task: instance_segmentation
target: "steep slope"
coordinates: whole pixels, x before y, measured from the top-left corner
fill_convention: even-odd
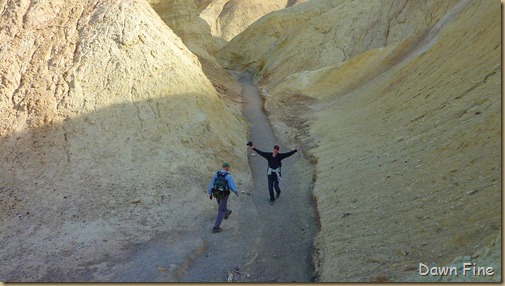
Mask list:
[[[316,238],[316,267],[321,281],[429,281],[436,280],[501,281],[501,265],[499,248],[495,242],[501,231],[501,153],[500,118],[501,112],[500,3],[469,1],[369,1],[359,7],[352,1],[313,1],[265,16],[235,38],[219,52],[220,60],[226,66],[254,71],[266,101],[265,107],[278,132],[305,143],[308,155],[316,166],[314,193],[318,206],[321,228]],[[449,265],[452,261],[461,265],[461,261],[469,261],[481,267],[494,267],[495,276],[465,277],[427,277],[418,273],[419,263],[435,266]]]
[[[216,60],[215,55],[217,51],[217,47],[216,42],[211,34],[210,27],[204,20],[199,17],[199,12],[196,5],[193,0],[149,0],[151,6],[161,18],[181,39],[188,49],[198,57],[205,75],[209,78],[218,92],[226,98],[236,102],[241,102],[240,93],[240,86],[221,66]]]
[[[149,0],[150,4],[163,21],[182,39],[184,43],[192,52],[208,61],[215,61],[214,56],[217,49],[212,37],[209,25],[203,19],[199,17],[197,7],[194,2],[194,0]]]
[[[262,16],[276,10],[279,10],[302,2],[304,1],[273,0],[250,1],[244,0],[214,0],[212,1],[196,1],[199,8],[201,10],[200,15],[210,25],[212,34],[216,39],[219,46],[223,45],[237,35]]]
[[[367,2],[365,6],[361,1],[315,1],[303,3],[290,8],[266,15],[252,25],[243,33],[235,38],[218,52],[219,61],[225,66],[255,69],[260,80],[264,83],[275,83],[290,74],[301,71],[305,71],[338,64],[370,49],[379,48],[398,42],[423,30],[436,22],[458,0],[448,1],[389,1],[376,0]]]
[[[121,257],[129,245],[147,241],[159,233],[169,231],[175,249],[178,241],[193,241],[193,249],[186,249],[189,253],[201,251],[202,243],[191,232],[206,221],[204,213],[212,209],[205,197],[208,180],[222,161],[230,161],[234,168],[235,181],[240,185],[249,183],[249,169],[245,160],[246,152],[243,147],[246,129],[236,104],[223,99],[205,75],[198,60],[145,1],[61,1],[37,2],[27,1],[5,1],[0,4],[0,44],[1,76],[0,95],[0,242],[0,281],[100,281],[106,278],[117,260],[106,260],[111,257]]]

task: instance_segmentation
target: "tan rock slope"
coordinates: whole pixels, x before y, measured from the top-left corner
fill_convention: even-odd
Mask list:
[[[439,279],[457,281],[501,281],[501,248],[494,243],[501,232],[501,129],[501,73],[500,2],[470,1],[377,1],[311,1],[264,16],[235,38],[219,52],[219,59],[226,67],[253,71],[266,99],[265,106],[278,132],[303,143],[317,170],[314,176],[314,194],[320,218],[320,230],[315,241],[316,270],[321,281],[431,281]],[[462,277],[426,277],[418,274],[419,262],[435,267],[463,261],[455,257],[462,257],[478,266],[495,268],[495,276]]]
[[[216,45],[212,37],[209,24],[199,17],[199,13],[196,5],[193,0],[149,0],[150,4],[163,21],[182,39],[184,43],[192,52],[209,61],[215,61],[214,57],[217,50]]]
[[[121,273],[121,261],[132,246],[162,236],[173,244],[168,248],[175,260],[166,271],[171,282],[180,279],[189,258],[200,255],[205,246],[199,233],[215,212],[205,195],[209,178],[223,160],[230,161],[238,188],[246,189],[251,181],[244,142],[248,126],[240,114],[240,88],[221,67],[253,71],[267,103],[265,107],[279,135],[301,143],[317,172],[313,174],[314,194],[320,218],[319,232],[315,240],[314,264],[320,281],[501,281],[501,117],[500,2],[459,0],[429,1],[374,0],[370,1],[305,1],[180,0],[4,1],[0,3],[0,158],[0,281],[113,281],[112,273]],[[460,267],[464,261],[496,269],[493,277],[429,277],[418,274],[419,264]]]
[[[209,1],[203,0],[195,0],[200,12],[200,17],[206,21],[210,26],[212,35],[216,38],[216,43],[221,46],[243,31],[246,28],[265,14],[301,3],[307,0],[262,0],[258,1],[240,0],[213,0]]]
[[[218,92],[227,98],[237,102],[242,102],[240,95],[240,86],[221,66],[216,60],[217,44],[211,33],[209,25],[203,19],[199,17],[199,12],[195,3],[193,0],[148,0],[151,6],[161,18],[183,42],[191,52],[197,56],[202,66],[202,70],[211,81]]]
[[[231,161],[236,181],[240,186],[249,183],[249,167],[243,159],[247,154],[242,142],[246,135],[246,128],[237,105],[219,94],[206,76],[198,59],[145,1],[56,1],[36,2],[24,0],[0,2],[0,60],[3,64],[0,69],[0,223],[1,259],[0,281],[48,281],[65,281],[66,277],[78,277],[90,262],[120,256],[127,245],[148,240],[158,232],[169,231],[175,245],[180,241],[191,242],[196,252],[203,243],[187,232],[204,223],[206,212],[214,212],[204,198],[208,181],[223,160]],[[72,273],[63,273],[57,269],[66,269]]]
[[[374,0],[364,4],[359,1],[316,1],[305,3],[267,15],[249,27],[246,32],[241,34],[220,50],[221,62],[226,66],[246,66],[257,71],[260,78],[271,83],[275,82],[290,74],[301,71],[312,70],[319,68],[338,64],[348,60],[355,56],[371,49],[385,47],[422,31],[436,22],[458,0],[448,1],[388,1]]]

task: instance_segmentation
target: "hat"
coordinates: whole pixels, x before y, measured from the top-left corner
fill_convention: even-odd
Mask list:
[[[222,165],[223,168],[226,167],[230,168],[230,164],[228,162],[224,162]]]

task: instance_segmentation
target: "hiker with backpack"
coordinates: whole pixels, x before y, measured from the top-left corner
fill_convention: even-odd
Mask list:
[[[279,153],[280,146],[275,145],[272,152],[265,152],[255,148],[251,140],[247,144],[248,148],[253,150],[263,157],[268,161],[267,175],[268,181],[268,187],[270,198],[270,205],[274,204],[276,198],[279,198],[281,191],[279,184],[281,177],[281,169],[282,165],[281,161],[286,158],[291,156],[302,148],[298,144],[295,149],[291,151],[284,153]],[[273,191],[274,187],[276,191],[276,197],[274,197],[274,193]]]
[[[220,228],[223,218],[227,220],[232,211],[227,208],[227,204],[228,198],[230,194],[230,190],[234,192],[238,198],[238,192],[232,177],[229,173],[230,165],[227,161],[222,164],[222,169],[214,174],[214,176],[209,186],[208,191],[209,197],[211,200],[215,197],[218,204],[218,212],[212,232],[217,233],[223,230]]]

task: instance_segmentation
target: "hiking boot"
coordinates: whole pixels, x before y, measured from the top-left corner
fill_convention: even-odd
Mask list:
[[[225,212],[224,219],[228,219],[229,216],[232,212],[232,210],[228,210]]]
[[[280,196],[280,192],[278,192],[276,196],[277,200]]]
[[[219,227],[216,228],[215,226],[212,230],[213,233],[218,233],[222,231],[223,230]]]
[[[275,200],[274,202],[274,200],[270,200],[270,205],[274,205]]]

